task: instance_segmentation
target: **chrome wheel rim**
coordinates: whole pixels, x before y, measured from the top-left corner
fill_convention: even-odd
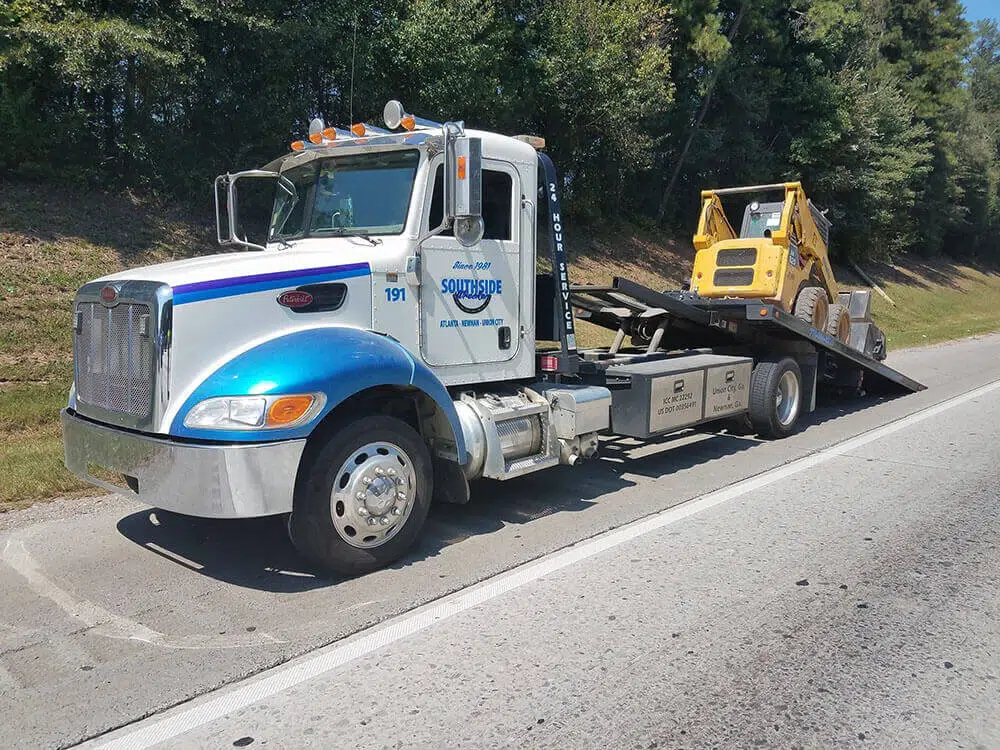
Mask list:
[[[776,396],[776,412],[779,423],[783,426],[787,426],[794,422],[799,409],[800,395],[799,383],[793,372],[789,370],[783,373],[779,381]]]
[[[330,511],[333,524],[339,536],[349,545],[359,548],[372,548],[380,546],[393,537],[406,522],[412,510],[416,486],[416,477],[412,461],[400,447],[386,442],[373,442],[356,449],[341,466],[336,475],[331,496]]]

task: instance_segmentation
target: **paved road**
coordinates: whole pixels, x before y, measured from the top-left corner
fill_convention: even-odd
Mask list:
[[[535,746],[546,747],[873,746],[1000,746],[1000,649],[997,559],[1000,389],[974,390],[1000,380],[1000,335],[891,356],[890,362],[931,387],[902,399],[841,404],[822,408],[799,435],[776,443],[696,434],[643,447],[626,440],[607,445],[602,461],[480,490],[470,506],[435,509],[422,547],[397,567],[349,582],[309,577],[273,521],[215,523],[159,519],[121,498],[58,504],[0,517],[0,705],[5,720],[4,747],[68,746],[195,697],[191,702],[99,739],[139,747],[167,737],[165,746],[376,747]]]

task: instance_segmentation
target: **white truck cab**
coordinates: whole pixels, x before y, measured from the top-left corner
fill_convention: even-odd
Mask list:
[[[801,413],[812,408],[818,372],[825,373],[816,348],[828,347],[847,362],[837,378],[871,365],[816,331],[774,336],[762,348],[760,330],[744,328],[778,321],[777,314],[707,312],[691,300],[681,300],[617,278],[609,288],[571,288],[567,275],[557,177],[539,138],[506,136],[421,120],[391,101],[384,110],[385,129],[359,123],[344,131],[313,120],[308,137],[261,169],[218,176],[215,187],[218,240],[240,251],[127,270],[85,284],[74,298],[74,383],[62,418],[66,467],[92,483],[156,507],[194,516],[228,518],[286,514],[292,542],[318,569],[354,575],[384,566],[406,554],[423,525],[432,499],[467,503],[471,478],[505,479],[594,456],[601,431],[644,438],[723,418],[749,418],[760,433],[776,437],[791,433]],[[275,196],[265,238],[256,243],[243,234],[239,193],[246,180],[271,180]],[[618,332],[612,347],[579,352],[575,343],[574,312]],[[536,275],[536,250],[547,244],[551,273]],[[536,339],[557,344],[543,350]]]

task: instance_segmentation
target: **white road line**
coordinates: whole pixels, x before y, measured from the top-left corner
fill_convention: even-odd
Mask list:
[[[90,601],[78,598],[60,587],[44,575],[27,548],[21,534],[15,534],[8,538],[3,549],[2,560],[23,578],[35,593],[53,602],[69,616],[94,629],[94,634],[111,638],[140,641],[159,647],[178,649],[222,649],[251,647],[284,642],[264,632],[242,633],[223,636],[212,634],[193,634],[182,636],[170,636],[150,628],[134,620],[111,612]]]
[[[206,694],[192,701],[85,743],[76,747],[112,750],[144,750],[225,717],[235,712],[350,663],[429,627],[555,572],[707,510],[805,471],[999,389],[998,380],[797,460],[550,554],[357,633],[347,638],[243,681]]]

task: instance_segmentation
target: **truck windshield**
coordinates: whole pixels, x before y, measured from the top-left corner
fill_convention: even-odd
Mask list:
[[[276,192],[269,230],[269,240],[285,240],[310,236],[363,235],[381,235],[398,234],[403,231],[419,159],[419,152],[413,149],[350,155],[317,160],[284,172]]]

